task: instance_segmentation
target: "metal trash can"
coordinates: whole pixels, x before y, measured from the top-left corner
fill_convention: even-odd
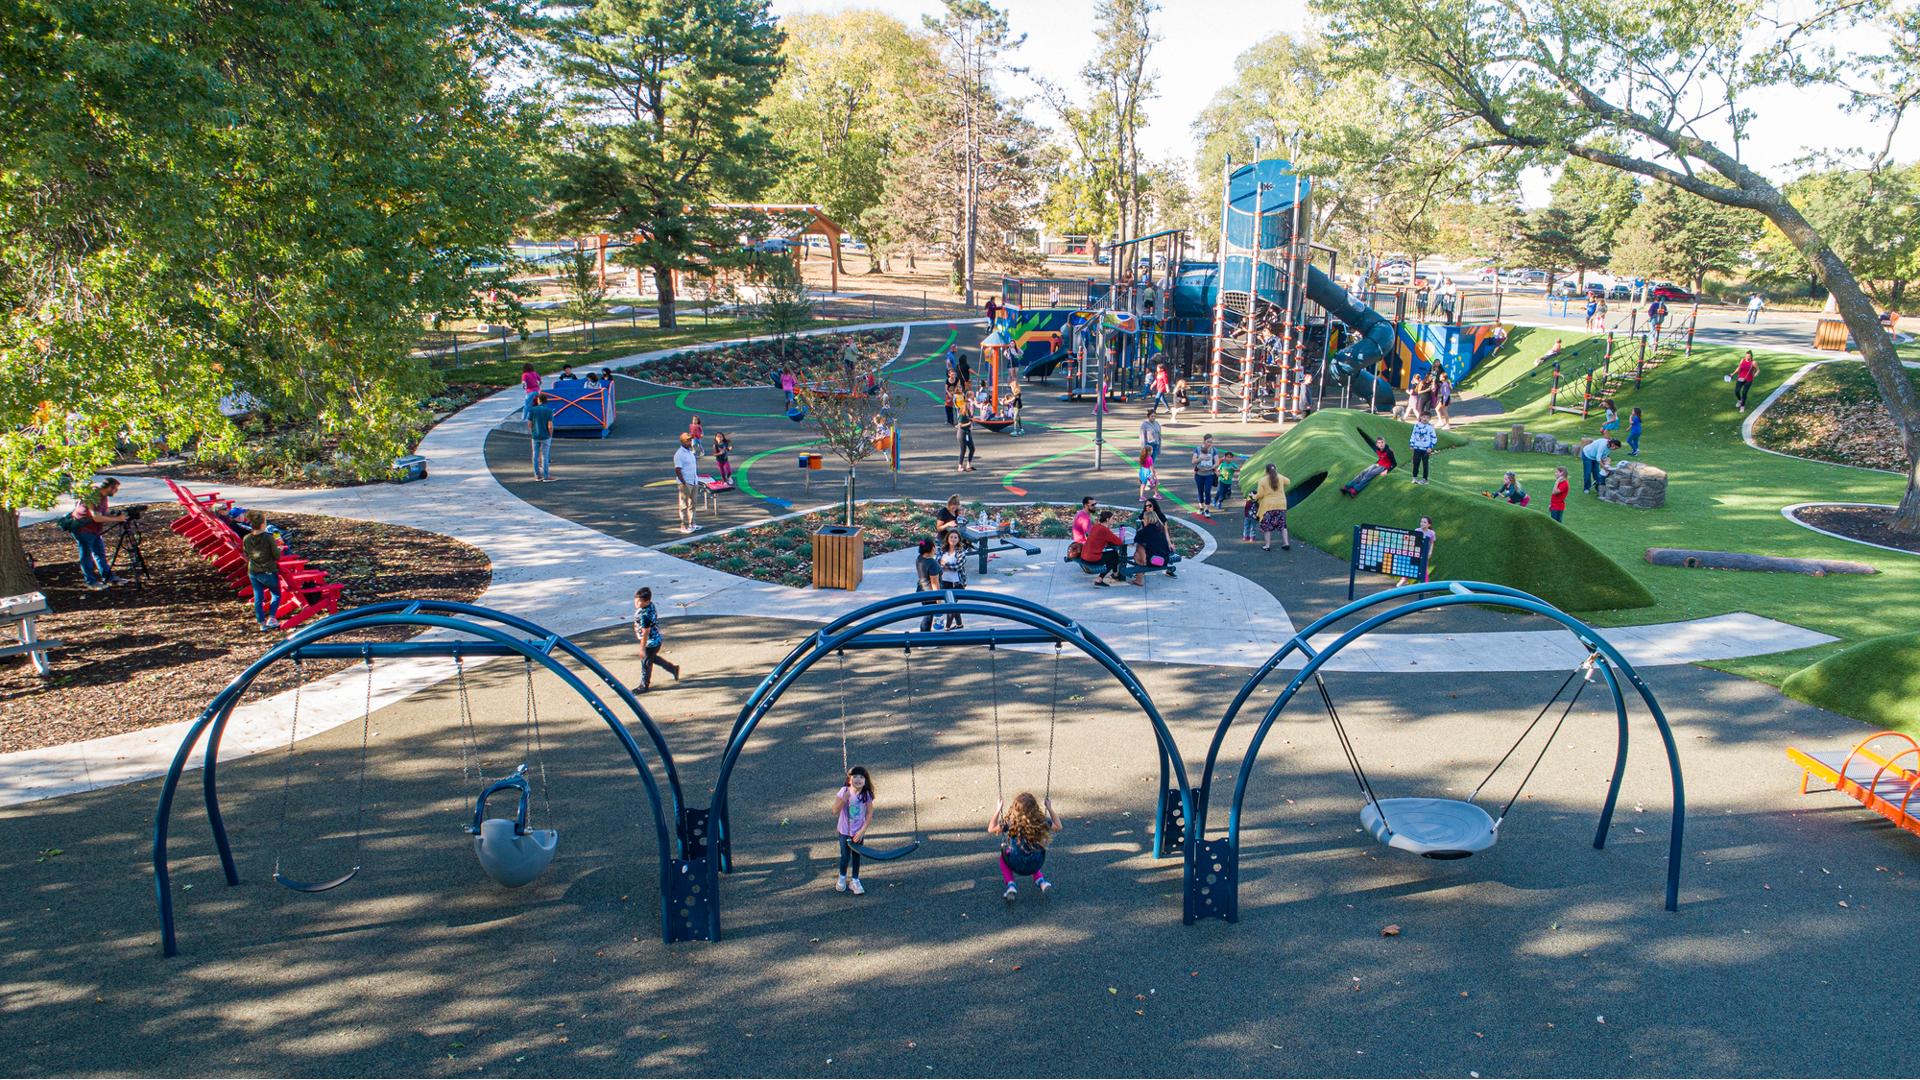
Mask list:
[[[813,582],[814,588],[858,589],[863,577],[864,547],[863,529],[857,526],[827,525],[817,530],[812,537]]]

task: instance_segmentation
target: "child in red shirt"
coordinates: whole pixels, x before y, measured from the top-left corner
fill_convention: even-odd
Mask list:
[[[1549,514],[1553,521],[1561,522],[1566,505],[1569,489],[1568,471],[1563,467],[1556,467],[1555,478],[1549,502]]]

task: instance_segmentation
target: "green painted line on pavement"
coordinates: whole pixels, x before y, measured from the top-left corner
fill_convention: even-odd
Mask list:
[[[779,447],[755,454],[744,460],[735,474],[737,488],[753,498],[762,499],[767,498],[751,485],[747,478],[751,466],[764,458],[777,454],[790,452],[824,443],[825,439],[821,438]]]
[[[892,369],[893,373],[903,372],[923,365],[943,355],[957,340],[957,329],[950,331],[945,341],[932,352],[919,360]]]
[[[732,418],[766,418],[771,419],[784,418],[786,413],[737,412],[691,407],[686,402],[687,397],[698,390],[678,390],[674,405],[687,412],[703,416],[716,416]]]

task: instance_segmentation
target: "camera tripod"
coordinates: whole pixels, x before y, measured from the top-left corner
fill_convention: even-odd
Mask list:
[[[109,575],[118,575],[123,551],[126,556],[125,577],[140,589],[146,587],[149,568],[144,556],[142,545],[142,530],[139,516],[131,515],[125,520],[118,523],[116,540],[108,562]]]

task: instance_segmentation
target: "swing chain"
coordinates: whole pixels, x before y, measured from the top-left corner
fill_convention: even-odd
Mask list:
[[[542,737],[539,720],[534,682],[534,666],[531,658],[523,658],[526,681],[527,702],[526,707],[529,748],[539,766],[541,798],[547,822],[551,826],[553,815]]]
[[[288,745],[284,760],[281,809],[278,830],[279,838],[275,853],[274,874],[276,878],[281,872],[281,859],[286,849],[290,814],[290,793],[293,770],[293,757],[298,737],[298,729],[304,685],[304,660],[296,654],[293,663],[296,681]]]
[[[354,861],[357,870],[362,842],[366,786],[374,666],[370,652],[362,654],[366,673],[361,743],[358,768],[358,789],[355,824]]]
[[[998,801],[1004,806],[1005,802],[1002,757],[1002,744],[997,672],[997,648],[994,642],[989,641],[987,646],[990,659],[990,684],[991,692],[996,774],[996,790]]]
[[[1575,680],[1586,673],[1589,677],[1598,658],[1598,654],[1596,650],[1572,670],[1542,707],[1535,717],[1523,730],[1514,742],[1467,797],[1468,802],[1474,801],[1486,784],[1490,782],[1535,729],[1539,723]],[[1575,701],[1584,688],[1584,684],[1576,689],[1573,697]],[[1535,759],[1534,768],[1538,765],[1540,759]],[[1564,712],[1560,722],[1566,718]],[[1512,806],[1512,800],[1509,800],[1508,806]],[[1567,707],[1571,710],[1571,701]],[[1551,744],[1551,736],[1547,743]],[[1541,754],[1544,756],[1545,746]],[[1533,772],[1530,768],[1528,776]]]
[[[1054,761],[1055,741],[1055,734],[1057,723],[1058,689],[1063,643],[1056,641],[1052,678],[1045,785],[1045,799],[1050,805],[1051,781]]]
[[[845,691],[846,669],[844,649],[839,649],[835,653],[838,666],[838,676],[837,683],[839,703],[842,758],[842,777],[843,783],[851,768],[848,737],[848,722]]]
[[[476,764],[479,757],[478,739],[472,719],[468,687],[466,683],[462,656],[456,651],[453,656],[456,672],[456,691],[463,781],[469,784],[474,782],[478,770],[480,779],[485,779],[483,769],[477,769]]]
[[[1496,828],[1515,804],[1545,756],[1584,690],[1592,682],[1592,673],[1596,664],[1600,662],[1599,655],[1596,650],[1575,670],[1575,674],[1585,674],[1568,701],[1555,725],[1547,737],[1534,761],[1496,818]]]
[[[917,734],[915,728],[914,686],[911,667],[911,647],[904,649],[908,687],[907,731],[909,752],[910,790],[912,802],[913,836],[917,840],[922,836],[921,829],[917,788],[917,754],[914,749],[917,744]],[[844,729],[843,725],[843,754],[844,750]]]

